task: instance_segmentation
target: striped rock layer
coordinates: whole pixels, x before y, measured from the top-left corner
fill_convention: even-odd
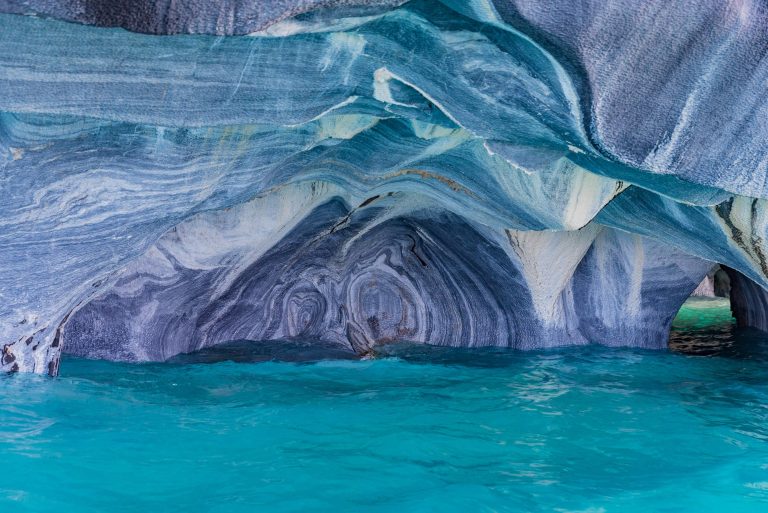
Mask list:
[[[398,340],[450,346],[497,346],[527,349],[589,343],[662,349],[676,310],[718,263],[727,268],[733,284],[734,306],[740,324],[767,328],[768,237],[768,58],[768,12],[761,1],[679,3],[662,1],[414,0],[188,0],[174,1],[4,0],[0,4],[0,370],[57,374],[61,353],[123,361],[153,361],[235,340],[307,340],[365,353],[379,344]]]

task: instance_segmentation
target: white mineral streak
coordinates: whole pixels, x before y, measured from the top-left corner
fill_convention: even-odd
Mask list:
[[[545,5],[536,1],[266,0],[262,2],[195,2],[195,11],[160,19],[140,15],[131,2],[119,3],[109,19],[87,18],[84,0],[63,3],[28,0],[23,9],[41,16],[0,16],[0,370],[57,373],[60,351],[91,357],[133,361],[157,360],[235,339],[272,340],[302,338],[367,352],[376,344],[396,340],[455,346],[505,346],[525,349],[589,343],[664,348],[673,315],[691,291],[714,288],[705,278],[716,262],[724,265],[734,286],[734,308],[740,324],[768,329],[768,208],[768,97],[764,94],[768,61],[756,58],[768,49],[767,14],[756,2],[709,3],[563,1]],[[14,3],[0,6],[0,12],[18,12]],[[111,24],[128,30],[87,26]]]
[[[599,225],[592,224],[577,231],[566,232],[507,231],[510,247],[519,260],[531,295],[534,309],[539,319],[547,326],[561,325],[565,319],[561,295],[590,246],[601,229]]]

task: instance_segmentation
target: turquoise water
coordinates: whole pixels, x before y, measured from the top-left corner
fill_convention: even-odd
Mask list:
[[[590,347],[541,352],[465,351],[398,346],[380,359],[369,361],[332,360],[315,363],[242,363],[133,365],[66,359],[59,379],[17,374],[0,378],[0,511],[4,512],[392,512],[578,511],[582,512],[715,511],[768,511],[768,343],[756,335],[736,335],[723,307],[685,308],[678,319],[672,345],[689,354]]]

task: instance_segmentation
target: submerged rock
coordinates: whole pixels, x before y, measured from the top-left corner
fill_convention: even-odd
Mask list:
[[[674,5],[664,2],[555,2],[491,0],[271,0],[264,2],[104,2],[23,0],[0,3],[0,137],[0,369],[56,373],[61,352],[113,360],[154,361],[236,340],[314,340],[364,354],[380,343],[398,340],[449,346],[496,346],[526,349],[590,343],[662,348],[677,309],[719,262],[738,271],[750,319],[764,317],[763,287],[768,286],[765,94],[766,9],[761,3]]]

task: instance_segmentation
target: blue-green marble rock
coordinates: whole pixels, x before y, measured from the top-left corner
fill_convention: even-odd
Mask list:
[[[159,360],[233,340],[312,340],[365,354],[383,342],[399,340],[444,345],[532,348],[591,343],[662,348],[677,308],[718,262],[739,272],[754,299],[768,286],[766,107],[766,9],[759,3],[588,2],[387,0],[150,1],[14,0],[0,2],[0,221],[0,369],[56,373],[61,352],[127,361]]]

